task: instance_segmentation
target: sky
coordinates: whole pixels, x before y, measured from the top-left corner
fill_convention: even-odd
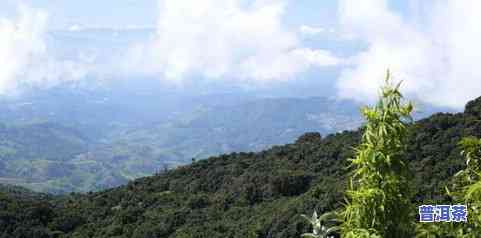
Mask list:
[[[56,20],[49,23],[49,29],[67,29],[73,25],[80,25],[88,27],[123,28],[128,26],[149,27],[155,27],[158,15],[159,0],[86,0],[82,1],[68,0],[3,0],[0,4],[0,16],[8,15],[12,16],[16,14],[16,8],[20,2],[31,7],[48,11],[51,18]],[[288,24],[294,27],[305,22],[309,22],[319,24],[335,24],[336,1],[297,0],[288,2],[288,10],[283,20]],[[243,2],[249,3],[248,0]],[[189,2],[197,2],[193,0]]]
[[[393,72],[395,81],[403,81],[402,90],[411,97],[433,105],[461,109],[466,102],[481,95],[481,73],[475,70],[481,57],[481,28],[478,27],[481,17],[476,11],[481,3],[475,0],[390,1],[386,0],[210,0],[123,0],[84,1],[62,0],[5,0],[0,3],[0,65],[4,65],[0,75],[0,94],[8,94],[26,85],[49,87],[65,81],[78,81],[87,78],[108,76],[148,76],[155,79],[180,84],[198,79],[210,81],[251,85],[274,85],[287,82],[292,85],[309,80],[316,86],[322,81],[330,85],[336,97],[364,102],[375,101],[387,67]]]

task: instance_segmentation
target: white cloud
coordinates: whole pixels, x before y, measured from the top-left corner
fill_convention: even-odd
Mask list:
[[[144,72],[163,75],[166,79],[181,80],[189,75],[196,74],[209,78],[227,78],[257,80],[281,80],[288,79],[310,67],[331,66],[340,63],[338,59],[326,51],[303,48],[296,32],[288,31],[282,24],[282,17],[286,8],[286,2],[279,0],[255,0],[248,3],[240,0],[200,0],[196,1],[184,0],[161,0],[159,4],[159,16],[156,36],[150,44],[140,44],[133,48],[125,64],[129,70],[138,70]]]
[[[352,98],[362,101],[372,101],[377,95],[377,89],[382,82],[385,71],[388,67],[393,71],[396,80],[403,80],[403,91],[424,101],[436,105],[460,108],[469,100],[481,95],[481,71],[477,70],[481,61],[481,29],[478,24],[481,20],[481,16],[476,9],[481,9],[481,1],[448,1],[430,2],[427,8],[430,12],[421,12],[418,19],[422,19],[426,23],[408,21],[388,7],[387,1],[379,0],[367,0],[363,1],[349,0],[341,0],[339,4],[340,22],[345,31],[350,33],[356,39],[363,41],[368,44],[367,49],[352,57],[353,67],[348,68],[343,71],[338,82],[339,96],[347,98]]]
[[[31,85],[42,86],[49,86],[54,84],[61,80],[74,80],[82,77],[87,73],[79,63],[68,61],[58,61],[50,55],[45,39],[46,38],[47,20],[48,16],[46,12],[30,8],[21,4],[18,8],[18,13],[15,19],[0,18],[0,94],[7,94],[14,93],[19,86]]]
[[[14,21],[4,18],[0,18],[0,65],[2,65],[2,69],[0,71],[0,92],[3,93],[14,85],[17,78],[22,76],[31,62],[31,57],[44,54],[46,50],[46,46],[43,41],[43,37],[46,25],[47,17],[46,13],[39,11],[34,11],[22,5],[19,9],[19,16]]]
[[[305,35],[312,36],[320,34],[326,31],[327,30],[321,27],[315,27],[304,25],[302,25],[299,30],[300,30],[300,33]]]

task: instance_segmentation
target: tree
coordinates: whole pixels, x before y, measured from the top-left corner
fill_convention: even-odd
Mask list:
[[[361,112],[367,121],[364,130],[361,143],[355,150],[355,158],[350,161],[353,171],[348,189],[346,193],[346,204],[342,213],[342,231],[343,237],[383,237],[404,238],[413,236],[414,226],[414,219],[410,215],[411,205],[410,201],[411,195],[408,178],[409,172],[407,167],[402,158],[406,145],[407,126],[412,122],[411,114],[413,107],[411,103],[404,103],[402,95],[399,90],[400,84],[392,85],[389,70],[384,85],[381,89],[380,99],[374,107],[364,107]]]

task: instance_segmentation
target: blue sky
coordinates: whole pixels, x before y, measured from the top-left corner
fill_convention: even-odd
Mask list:
[[[128,26],[155,26],[158,15],[158,0],[87,0],[80,1],[70,0],[25,0],[21,2],[32,7],[47,10],[51,19],[55,19],[49,26],[50,29],[67,29],[72,25],[77,24],[89,27],[122,28]],[[284,18],[285,23],[292,27],[308,23],[317,25],[334,26],[336,22],[337,1],[333,0],[322,1],[314,0],[298,0],[296,1],[289,1],[288,6],[289,9]],[[0,15],[7,16],[11,16],[15,14],[19,1],[15,0],[8,0],[0,2]]]
[[[178,84],[200,79],[208,81],[263,86],[301,82],[305,86],[311,79],[312,85],[330,85],[335,96],[365,102],[374,100],[386,69],[391,68],[397,80],[403,80],[404,91],[423,102],[460,109],[468,100],[480,95],[481,89],[481,73],[472,71],[481,59],[481,31],[478,27],[481,17],[475,10],[481,8],[481,2],[474,0],[461,1],[381,0],[175,0],[80,0],[8,0],[0,2],[0,64],[6,65],[0,74],[0,93],[11,91],[20,85],[32,83],[48,86],[67,80],[81,80],[86,77],[130,77],[145,76]],[[132,31],[144,27],[153,29],[150,33]],[[90,28],[105,28],[105,31],[86,31]],[[49,34],[63,29],[67,33]]]
[[[33,7],[47,10],[51,18],[54,19],[48,27],[52,29],[63,29],[67,28],[73,24],[80,24],[89,27],[101,27],[120,28],[131,25],[136,26],[155,26],[158,15],[158,9],[157,11],[158,0],[85,0],[81,1],[69,0],[7,0],[0,3],[0,14],[11,16],[15,14],[18,3],[20,2]],[[338,0],[325,0],[321,1],[317,0],[292,0],[288,2],[288,10],[284,18],[287,24],[291,26],[296,26],[306,24],[310,24],[326,26],[333,26],[337,25],[337,12]],[[419,1],[412,1],[397,0],[388,2],[390,6],[405,15],[408,9],[421,4]]]

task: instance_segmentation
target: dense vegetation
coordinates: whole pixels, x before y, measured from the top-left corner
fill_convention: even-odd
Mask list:
[[[4,191],[0,196],[0,237],[197,237],[298,237],[303,233],[311,231],[309,226],[299,214],[307,214],[315,210],[322,212],[334,210],[342,206],[348,173],[346,158],[354,157],[353,148],[360,143],[361,131],[344,131],[321,138],[318,133],[309,133],[300,137],[295,143],[279,146],[257,153],[235,153],[214,157],[149,177],[138,179],[118,188],[87,194],[73,194],[60,197],[34,199],[30,196],[20,199]],[[440,113],[417,122],[408,128],[405,158],[412,172],[413,204],[428,203],[432,201],[449,203],[451,198],[445,194],[445,186],[449,184],[452,176],[465,167],[465,160],[460,154],[459,141],[466,136],[481,137],[481,97],[468,104],[464,113],[452,114]]]
[[[477,238],[481,233],[481,213],[479,209],[481,206],[481,139],[471,136],[462,139],[459,143],[459,146],[462,150],[461,154],[465,157],[466,167],[458,172],[451,178],[452,182],[446,188],[446,192],[451,199],[452,204],[463,204],[467,205],[467,211],[466,218],[468,222],[456,223],[444,223],[436,225],[428,223],[421,223],[417,225],[417,236],[423,238],[437,237],[456,238]]]

